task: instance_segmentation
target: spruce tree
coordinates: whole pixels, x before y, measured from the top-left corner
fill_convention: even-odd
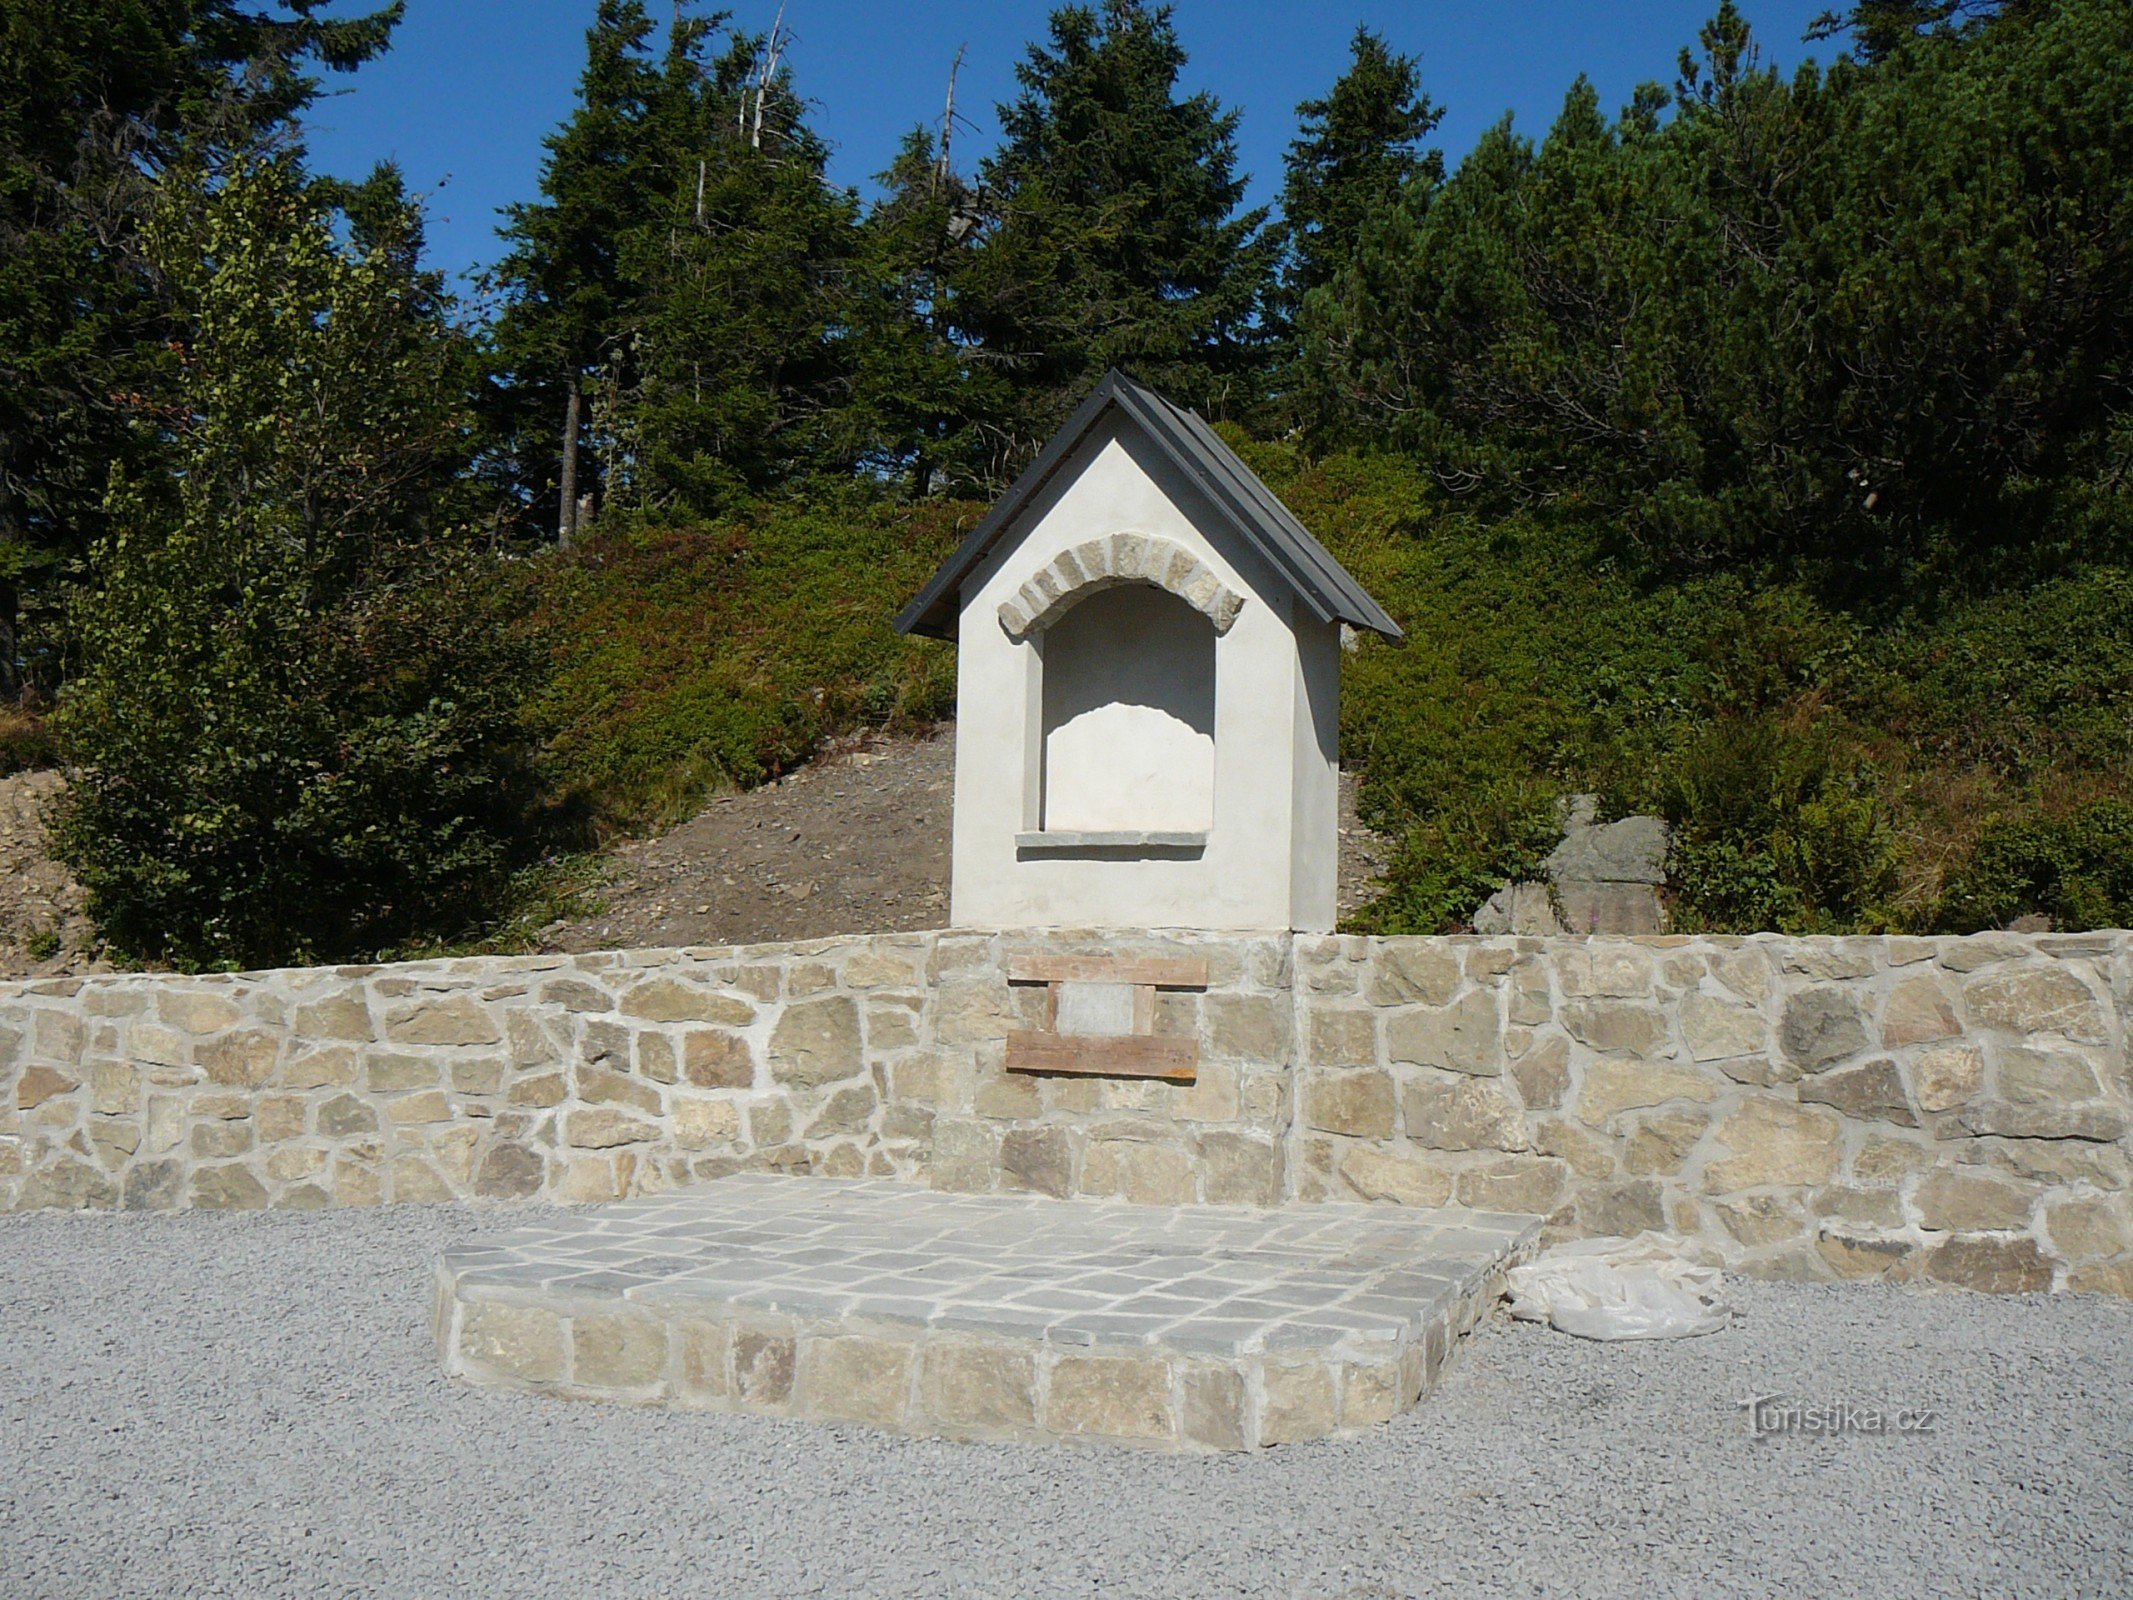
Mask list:
[[[629,380],[630,322],[639,294],[626,275],[624,241],[660,210],[673,176],[659,171],[648,132],[665,83],[647,49],[655,28],[640,0],[601,0],[587,39],[587,58],[573,115],[545,141],[540,200],[510,207],[502,234],[511,247],[490,278],[504,300],[492,334],[499,379],[492,391],[491,427],[514,486],[566,544],[575,532],[580,495],[598,492],[583,449],[594,422],[588,397],[607,379],[611,388]]]
[[[748,496],[824,469],[848,470],[866,447],[843,424],[851,387],[849,338],[859,209],[856,197],[826,182],[827,149],[806,124],[788,72],[774,62],[775,41],[732,34],[717,58],[708,57],[709,31],[683,23],[674,30],[643,167],[656,197],[652,213],[625,235],[619,261],[636,294],[630,380],[618,396],[613,448],[636,499],[712,515]]]
[[[1518,267],[1521,196],[1536,158],[1531,141],[1516,133],[1508,116],[1486,131],[1442,188],[1426,193],[1417,185],[1394,208],[1369,220],[1348,263],[1300,308],[1293,402],[1308,434],[1320,443],[1389,443],[1424,457],[1447,482],[1461,489],[1495,478],[1495,438],[1445,424],[1447,418],[1494,413],[1498,400],[1489,363],[1510,338],[1523,299]]]
[[[996,420],[1006,412],[1009,384],[1003,371],[974,359],[961,324],[961,300],[984,215],[984,195],[949,165],[928,129],[918,128],[908,134],[893,164],[876,178],[885,192],[864,219],[854,308],[854,393],[846,427],[871,443],[870,467],[905,474],[914,494],[996,483],[1008,466]]]
[[[1868,62],[1881,62],[1922,37],[1950,35],[1967,27],[1977,27],[2008,14],[2040,9],[2051,0],[1861,0],[1847,11],[1825,11],[1812,22],[1806,37],[1816,41],[1849,33],[1859,57]]]
[[[1179,94],[1185,57],[1168,6],[1105,0],[1100,9],[1070,5],[1051,14],[1048,43],[1032,46],[1017,73],[1023,92],[1000,110],[1005,144],[981,169],[998,213],[972,263],[965,314],[983,360],[1003,367],[1014,385],[1014,409],[1004,421],[1017,457],[1033,451],[1068,407],[1106,367],[1120,366],[1178,400],[1217,415],[1238,411],[1256,400],[1263,381],[1264,341],[1260,318],[1276,245],[1264,232],[1265,209],[1239,210],[1246,182],[1236,169],[1236,116],[1208,93]]]
[[[1353,258],[1367,228],[1404,201],[1418,206],[1444,175],[1442,152],[1422,149],[1421,142],[1440,123],[1443,113],[1422,90],[1417,58],[1391,50],[1381,36],[1360,26],[1351,43],[1351,63],[1326,96],[1299,104],[1300,136],[1288,147],[1282,203],[1282,234],[1286,247],[1277,307],[1290,318],[1305,295],[1329,282]]]

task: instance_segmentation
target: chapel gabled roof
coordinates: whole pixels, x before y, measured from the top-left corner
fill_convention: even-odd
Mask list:
[[[1323,622],[1339,621],[1398,640],[1403,631],[1202,419],[1114,370],[1108,372],[1038,456],[895,621],[898,631],[951,640],[955,635],[960,584],[1015,523],[1024,508],[1070,458],[1082,441],[1114,408],[1125,416],[1200,490],[1240,537],[1301,595],[1311,613]]]

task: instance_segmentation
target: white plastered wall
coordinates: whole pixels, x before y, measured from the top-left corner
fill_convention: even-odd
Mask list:
[[[965,927],[1135,927],[1323,931],[1333,926],[1337,838],[1338,628],[1313,618],[1299,597],[1237,537],[1191,484],[1133,430],[1110,422],[1094,430],[963,586],[958,638],[958,731],[951,921]],[[997,608],[1063,549],[1121,532],[1167,539],[1195,555],[1246,602],[1215,643],[1213,818],[1200,848],[1095,847],[1064,853],[1017,848],[1017,836],[1043,827],[1043,633],[1019,641],[1003,630]]]

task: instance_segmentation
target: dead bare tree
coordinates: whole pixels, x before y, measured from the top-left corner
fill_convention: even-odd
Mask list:
[[[568,378],[566,409],[563,429],[558,534],[558,547],[567,550],[574,546],[580,511],[578,487],[579,465],[579,437],[581,429],[583,400],[578,372],[573,367]]]
[[[765,106],[770,91],[775,82],[784,51],[792,41],[784,26],[786,6],[782,0],[771,31],[765,43],[756,88],[752,127],[749,133],[751,147],[760,151],[762,146]]]
[[[958,75],[967,49],[967,41],[959,46],[951,66],[948,82],[940,143],[934,177],[934,187],[936,194],[952,175],[951,148],[956,119],[955,101]]]

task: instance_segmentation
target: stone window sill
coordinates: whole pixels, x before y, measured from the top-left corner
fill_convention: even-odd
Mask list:
[[[1063,853],[1096,849],[1111,850],[1151,849],[1174,850],[1204,850],[1208,836],[1205,831],[1164,830],[1146,831],[1122,831],[1049,831],[1021,832],[1016,835],[1016,849],[1026,853]]]

